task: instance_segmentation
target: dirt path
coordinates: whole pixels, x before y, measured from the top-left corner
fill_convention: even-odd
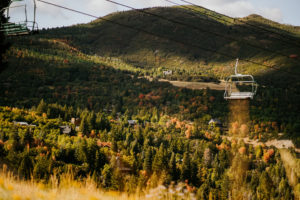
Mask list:
[[[186,88],[191,89],[198,89],[196,90],[204,89],[208,88],[214,90],[224,90],[225,86],[225,82],[216,83],[212,82],[194,82],[176,81],[172,81],[164,79],[159,79],[159,81],[164,82],[168,82],[172,84],[173,86]]]

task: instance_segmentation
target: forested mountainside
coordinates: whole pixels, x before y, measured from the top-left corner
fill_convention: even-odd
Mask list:
[[[290,58],[289,55],[299,55],[300,40],[299,35],[299,27],[295,27],[276,23],[254,14],[242,19],[235,19],[195,7],[190,7],[194,10],[178,7],[170,8],[156,8],[144,9],[142,13],[135,11],[120,12],[106,16],[106,19],[155,34],[151,35],[117,25],[100,19],[87,24],[48,30],[41,33],[39,37],[48,38],[59,38],[64,39],[77,48],[86,53],[100,56],[117,58],[132,65],[142,74],[162,77],[162,71],[168,69],[175,73],[169,78],[189,80],[206,80],[205,77],[210,77],[210,80],[222,79],[233,72],[233,60],[238,57],[278,68],[285,68],[289,71],[299,73],[298,64],[299,58]],[[266,76],[274,71],[270,68],[240,61],[240,72],[258,75],[262,74]],[[148,15],[148,13],[153,14],[157,16]],[[256,25],[254,27],[246,24]],[[264,30],[274,31],[269,32]],[[212,51],[200,49],[207,49]]]

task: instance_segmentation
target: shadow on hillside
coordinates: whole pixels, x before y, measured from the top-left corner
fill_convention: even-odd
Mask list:
[[[288,46],[281,43],[278,39],[271,37],[270,33],[258,31],[251,31],[246,24],[227,25],[212,19],[206,19],[202,15],[196,14],[188,10],[174,7],[175,8],[151,8],[146,11],[160,15],[167,18],[189,24],[189,26],[178,25],[146,14],[142,14],[135,11],[122,12],[106,16],[111,20],[142,30],[153,33],[164,38],[171,38],[171,40],[167,40],[103,21],[97,20],[89,24],[48,30],[41,33],[41,37],[66,38],[86,53],[107,56],[117,56],[136,55],[130,57],[131,61],[144,63],[143,61],[148,59],[148,63],[153,65],[159,57],[166,60],[170,57],[182,57],[194,62],[228,62],[237,57],[244,59],[254,59],[267,57],[272,55],[272,53],[245,44],[250,43],[263,48],[270,48],[276,50],[288,49]],[[256,24],[265,28],[271,28],[266,24],[261,24],[257,21]],[[230,56],[228,57],[217,55],[214,50]],[[272,27],[272,31],[277,31],[282,33],[282,30]],[[295,52],[293,49],[286,54]],[[213,51],[204,50],[209,49]]]

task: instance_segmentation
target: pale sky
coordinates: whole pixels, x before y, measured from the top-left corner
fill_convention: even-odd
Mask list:
[[[244,17],[250,14],[258,14],[264,17],[280,23],[295,25],[300,27],[300,0],[188,0],[188,1],[232,17]],[[80,23],[87,23],[95,19],[90,17],[89,17],[51,6],[37,1],[37,21],[40,28],[68,26]],[[64,6],[97,16],[104,16],[113,12],[127,10],[126,8],[113,4],[104,0],[44,0],[46,1]],[[164,0],[113,0],[128,5],[135,8],[142,8],[160,6],[172,6],[174,5]],[[24,8],[15,8],[10,10],[11,16],[11,21],[24,21]],[[32,17],[32,0],[24,0],[23,4],[27,3],[27,12],[31,21]],[[185,5],[187,4],[179,0],[171,0],[174,2]],[[17,5],[21,3],[13,3],[13,5]]]

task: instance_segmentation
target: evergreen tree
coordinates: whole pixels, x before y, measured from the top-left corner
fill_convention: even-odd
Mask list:
[[[32,134],[29,129],[26,129],[24,135],[22,135],[21,140],[22,145],[28,145],[26,144],[30,145],[33,141],[33,137]]]
[[[193,185],[197,185],[199,182],[199,180],[197,176],[198,168],[196,160],[193,158],[191,162],[189,163],[191,163],[190,174],[190,181]]]
[[[259,178],[257,174],[258,173],[252,173],[251,176],[250,185],[250,189],[251,187],[252,191],[256,191],[256,189],[259,184]]]
[[[292,199],[291,191],[287,181],[285,178],[282,178],[279,184],[278,191],[279,189],[279,196],[283,199]]]
[[[178,180],[178,172],[176,164],[176,159],[175,154],[173,151],[171,157],[169,164],[170,174],[172,178],[172,180]]]
[[[152,150],[150,146],[146,151],[144,162],[143,166],[144,170],[145,170],[149,173],[151,172],[152,166]]]
[[[102,179],[102,186],[108,188],[111,186],[112,182],[112,176],[113,174],[111,166],[107,164],[105,164],[103,169],[101,173]]]
[[[271,195],[272,181],[267,172],[265,171],[263,171],[259,179],[259,186],[257,187],[258,199],[271,199]]]
[[[86,156],[87,162],[89,166],[89,170],[92,171],[94,171],[95,167],[96,152],[98,148],[96,142],[96,140],[94,139],[88,139],[87,146],[87,151]]]
[[[47,106],[47,104],[45,103],[43,99],[42,99],[39,104],[37,108],[37,113],[41,115],[42,114],[47,112],[48,111]]]
[[[225,172],[225,169],[229,167],[229,160],[230,160],[228,155],[227,154],[226,150],[223,149],[219,151],[218,155],[219,165],[220,172],[221,174],[224,170]]]
[[[88,126],[88,130],[90,131],[96,128],[96,116],[93,110],[88,116],[87,119]]]
[[[17,169],[19,165],[20,161],[20,154],[16,153],[18,152],[12,149],[11,148],[8,152],[7,157],[6,155],[6,160],[8,160],[10,164],[11,165]]]
[[[159,149],[156,153],[154,157],[154,158],[153,162],[152,167],[153,172],[156,172],[158,174],[166,167],[164,157],[164,149],[163,144],[161,144]]]
[[[43,179],[47,180],[49,178],[50,174],[49,168],[50,164],[49,160],[44,156],[42,157],[40,157],[37,161],[34,167],[33,172],[33,177],[36,179]]]
[[[126,134],[126,139],[124,143],[124,147],[125,145],[126,147],[130,145],[133,140],[133,138],[132,133],[128,132]]]
[[[87,134],[89,130],[89,127],[87,121],[86,115],[84,115],[81,121],[79,129],[83,134]]]
[[[117,143],[113,138],[112,143],[112,151],[117,152],[118,152],[118,147]]]
[[[95,121],[95,128],[99,130],[105,130],[105,128],[108,132],[110,129],[110,123],[108,119],[103,115],[105,114],[103,114],[99,112],[100,113],[97,113]]]
[[[87,151],[88,153],[87,147],[87,143],[86,139],[81,139],[79,144],[77,148],[76,147],[75,155],[76,159],[80,162],[84,163],[87,162]]]
[[[181,180],[189,180],[191,175],[190,171],[191,167],[191,164],[189,152],[185,152],[183,158],[183,160],[181,172]]]
[[[105,155],[101,150],[97,149],[95,159],[95,170],[98,174],[106,163],[106,160]]]
[[[221,190],[220,193],[220,199],[223,200],[227,200],[228,198],[229,193],[230,189],[230,181],[228,176],[226,175],[224,175],[221,181],[220,190]]]
[[[17,152],[15,151],[19,150],[19,146],[20,148],[19,144],[20,138],[18,134],[18,130],[16,129],[14,129],[10,132],[9,137],[9,142],[11,146],[10,150],[13,151]]]
[[[197,191],[197,199],[204,200],[209,199],[209,190],[210,188],[208,183],[206,182],[204,183],[203,183]]]
[[[131,147],[130,151],[132,155],[134,155],[139,152],[139,145],[137,139],[135,140],[131,143]]]
[[[22,159],[21,158],[21,162],[18,169],[19,174],[24,176],[25,179],[29,179],[33,171],[33,162],[31,158],[30,157],[29,152],[25,152]]]

